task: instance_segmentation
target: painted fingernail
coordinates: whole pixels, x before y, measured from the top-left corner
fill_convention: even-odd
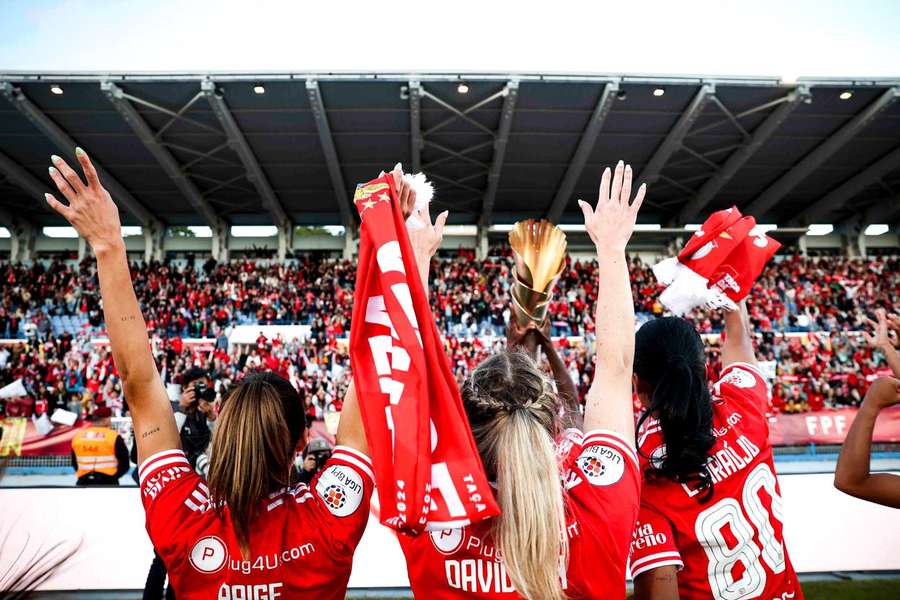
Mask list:
[[[394,170],[402,170],[402,166],[400,162],[399,162],[395,165]]]
[[[618,167],[624,166],[622,165],[624,164],[622,160],[619,160],[617,164],[617,168]]]
[[[55,164],[59,164],[57,163],[61,162],[61,158],[59,156],[55,155],[51,155],[51,161]]]
[[[45,193],[45,199],[49,204],[52,200],[53,198],[50,193]]]
[[[76,147],[75,150],[76,155],[80,156],[84,156],[86,155],[85,151],[81,148],[80,147]]]
[[[53,176],[58,174],[58,170],[55,167],[51,166],[50,166],[48,170],[50,175]]]

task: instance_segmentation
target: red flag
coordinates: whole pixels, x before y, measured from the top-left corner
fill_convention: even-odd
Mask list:
[[[779,242],[762,233],[752,233],[743,238],[739,244],[716,269],[709,279],[709,288],[719,290],[736,303],[748,295],[751,287],[761,273],[765,265],[781,246]]]
[[[463,526],[500,513],[487,479],[464,410],[418,271],[393,186],[393,178],[389,173],[358,187],[354,199],[362,220],[350,343],[353,374],[374,467],[379,498],[381,523],[409,533]]]

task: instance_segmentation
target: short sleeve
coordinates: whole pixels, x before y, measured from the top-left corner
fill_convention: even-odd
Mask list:
[[[742,362],[735,362],[725,368],[715,386],[716,395],[730,402],[737,402],[744,408],[764,416],[768,403],[768,388],[765,378],[757,366]]]
[[[675,543],[672,527],[670,521],[654,508],[642,502],[632,541],[629,562],[629,569],[632,579],[647,571],[664,566],[674,565],[680,570],[684,565],[679,551]]]
[[[166,450],[153,455],[144,461],[139,468],[139,480],[142,501],[146,514],[146,528],[155,548],[165,559],[169,548],[173,547],[178,537],[177,533],[191,518],[209,509],[209,489],[191,468],[183,451],[179,450]]]
[[[627,548],[637,513],[640,500],[640,480],[637,454],[629,442],[618,433],[605,430],[595,430],[584,434],[579,444],[577,438],[569,438],[573,446],[564,465],[564,483],[570,500],[578,514],[579,521],[593,522],[608,529],[613,538]]]
[[[370,499],[374,486],[374,477],[371,460],[364,454],[346,446],[336,446],[332,455],[322,470],[312,481],[315,499],[327,524],[326,534],[336,546],[351,554],[361,538],[368,521]]]

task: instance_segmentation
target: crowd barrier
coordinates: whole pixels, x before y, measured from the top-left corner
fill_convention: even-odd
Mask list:
[[[0,488],[0,537],[5,545],[0,551],[0,572],[5,572],[22,547],[26,548],[24,557],[62,541],[61,551],[78,547],[74,555],[42,588],[48,590],[100,589],[142,589],[152,557],[151,547],[144,529],[144,515],[136,488]],[[894,510],[852,498],[833,489],[831,473],[806,475],[784,475],[780,477],[784,503],[785,537],[793,563],[799,572],[863,571],[900,571],[900,522]],[[392,532],[370,517],[369,526],[355,555],[350,587],[362,589],[408,586],[404,559]]]
[[[813,444],[841,444],[857,413],[856,407],[832,410],[813,411],[795,414],[777,414],[769,416],[770,441],[773,446],[797,446]],[[32,420],[22,417],[9,417],[0,421],[4,435],[0,439],[0,457],[69,455],[72,440],[79,428],[90,425],[82,420],[72,427],[57,424],[46,437],[40,433]],[[900,406],[883,410],[876,423],[873,438],[875,443],[900,443]],[[130,419],[116,419],[115,427],[123,433],[130,431]],[[323,432],[323,437],[330,437],[324,424],[319,423],[313,432]],[[332,424],[331,430],[337,426]]]

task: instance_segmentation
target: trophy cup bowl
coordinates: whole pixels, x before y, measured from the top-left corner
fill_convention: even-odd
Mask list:
[[[525,326],[530,322],[534,322],[539,328],[546,318],[553,291],[565,265],[567,243],[565,234],[559,228],[548,221],[529,219],[515,224],[509,234],[509,239],[515,262],[511,291],[513,311],[519,325]]]

